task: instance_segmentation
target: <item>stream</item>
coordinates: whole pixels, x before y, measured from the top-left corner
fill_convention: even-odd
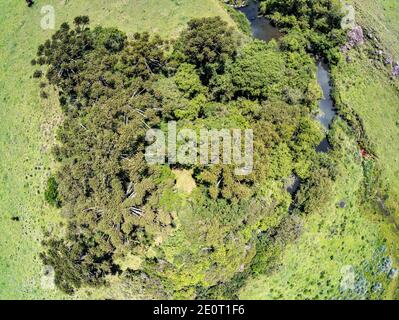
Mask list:
[[[278,39],[284,35],[276,28],[272,26],[269,20],[264,17],[258,15],[259,9],[259,3],[254,1],[250,1],[252,2],[248,5],[237,9],[246,15],[247,19],[249,20],[251,24],[252,34],[254,38],[268,42],[273,39]]]
[[[331,78],[326,64],[321,61],[317,61],[317,80],[323,92],[323,97],[319,104],[320,109],[316,119],[322,126],[326,133],[327,134],[329,130],[336,113],[333,102],[331,98]],[[284,35],[275,27],[271,23],[268,19],[259,15],[259,3],[251,0],[248,5],[237,9],[246,15],[251,24],[252,32],[254,38],[268,42],[273,39],[277,40]],[[295,175],[290,178],[294,181],[287,189],[290,194],[294,196],[301,186],[301,180]],[[316,149],[317,152],[325,153],[329,151],[331,147],[326,136]]]

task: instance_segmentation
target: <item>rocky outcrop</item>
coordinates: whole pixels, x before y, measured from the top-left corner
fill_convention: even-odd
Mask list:
[[[347,42],[341,49],[342,53],[347,54],[352,48],[360,46],[364,44],[367,40],[370,42],[373,49],[369,51],[369,53],[371,60],[379,62],[384,65],[389,69],[391,73],[393,78],[399,77],[399,62],[395,63],[393,55],[386,50],[384,48],[379,37],[375,35],[372,31],[366,29],[365,32],[361,26],[356,26],[347,32]],[[351,56],[347,55],[346,60],[349,64],[352,60]]]
[[[248,5],[248,0],[224,0],[224,1],[226,4],[231,6],[235,8],[240,8],[244,7]]]
[[[363,44],[364,44],[364,35],[362,27],[357,25],[348,31],[347,36],[347,42],[341,49],[342,53],[347,53],[351,48],[359,46]]]
[[[394,61],[393,63],[393,59],[391,55],[390,54],[386,54],[385,56],[384,63],[386,66],[391,65],[393,65]]]
[[[399,77],[399,62],[398,62],[394,64],[392,71],[392,75],[395,77]]]
[[[355,26],[355,27],[351,29],[348,33],[348,45],[350,45],[352,47],[358,46],[363,44],[364,42],[364,35],[363,30],[361,26]]]

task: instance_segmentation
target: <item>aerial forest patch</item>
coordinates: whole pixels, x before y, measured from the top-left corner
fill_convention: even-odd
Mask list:
[[[310,178],[313,167],[319,165],[315,148],[323,138],[321,128],[313,118],[315,102],[320,95],[316,82],[314,60],[303,48],[286,50],[274,42],[268,44],[255,40],[246,40],[219,18],[193,19],[175,42],[138,32],[131,39],[115,28],[90,28],[88,17],[76,17],[73,27],[66,23],[38,49],[38,56],[33,63],[41,68],[34,74],[40,79],[44,73],[49,86],[56,87],[65,119],[57,133],[58,141],[53,153],[60,165],[48,185],[47,198],[51,204],[62,207],[62,214],[69,218],[66,234],[61,237],[49,237],[45,244],[47,249],[42,256],[44,263],[54,266],[57,286],[69,293],[82,286],[104,285],[108,276],[119,275],[131,280],[144,275],[151,281],[161,281],[165,295],[177,297],[196,297],[209,288],[225,284],[251,269],[259,234],[279,224],[285,219],[292,199],[284,187],[284,180],[294,173],[305,179]],[[203,128],[255,128],[254,172],[247,176],[236,176],[230,165],[148,165],[144,156],[146,144],[145,134],[149,127],[162,129],[168,121],[176,121],[178,127]],[[175,169],[190,170],[196,186],[190,197],[176,189]],[[120,262],[137,255],[143,262],[138,268]]]

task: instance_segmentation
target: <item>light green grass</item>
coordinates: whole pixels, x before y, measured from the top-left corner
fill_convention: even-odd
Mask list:
[[[43,230],[58,232],[57,223],[60,219],[58,212],[49,208],[43,201],[43,191],[49,170],[53,166],[49,152],[58,113],[58,105],[53,96],[47,103],[39,99],[38,83],[30,77],[34,70],[29,61],[34,58],[38,45],[45,41],[53,32],[42,30],[40,26],[40,8],[44,5],[54,5],[57,25],[65,21],[71,22],[76,15],[89,15],[93,25],[115,26],[130,34],[139,31],[148,31],[157,32],[164,36],[175,37],[190,18],[220,15],[232,25],[232,21],[217,0],[106,0],[69,0],[65,6],[61,0],[37,0],[32,8],[28,8],[23,0],[1,0],[0,5],[0,177],[0,299],[28,299],[60,298],[65,297],[55,290],[49,290],[41,288],[42,266],[38,255],[41,250],[40,242],[43,237]],[[11,217],[19,217],[20,221],[13,221]]]
[[[399,193],[399,90],[393,84],[386,73],[376,69],[374,65],[363,55],[356,54],[351,64],[343,64],[338,68],[334,70],[334,76],[342,101],[353,109],[364,121],[365,129],[374,146],[378,158],[377,160],[382,169],[382,176],[383,180],[388,187],[387,192],[389,196],[387,203],[391,208],[396,217],[399,218],[399,207],[398,205]]]
[[[366,26],[376,31],[385,46],[395,53],[397,59],[399,59],[399,1],[395,0],[346,0],[346,2],[353,4],[357,12],[356,19],[359,24]]]
[[[390,79],[391,67],[385,67],[380,63],[374,63],[366,53],[370,44],[368,38],[366,44],[358,51],[352,50],[352,62],[348,64],[344,62],[334,69],[334,78],[342,101],[356,112],[364,120],[365,130],[375,147],[379,163],[383,171],[381,176],[389,188],[386,193],[389,197],[387,204],[396,217],[397,223],[399,219],[399,137],[399,81]],[[373,32],[383,46],[386,53],[391,53],[397,62],[399,58],[399,2],[395,0],[352,0],[357,10],[357,22]]]
[[[353,276],[361,281],[366,280],[368,287],[378,283],[382,284],[385,290],[381,296],[374,295],[370,298],[392,298],[396,282],[388,277],[386,272],[371,274],[378,269],[384,258],[391,258],[395,267],[396,263],[392,255],[397,249],[397,238],[390,224],[382,220],[381,216],[377,214],[373,215],[371,209],[364,209],[360,204],[361,187],[363,183],[363,171],[358,151],[354,144],[347,143],[349,147],[347,152],[342,153],[341,163],[339,169],[341,173],[334,186],[332,197],[328,204],[317,213],[313,213],[303,218],[303,233],[297,241],[288,245],[279,260],[279,268],[270,274],[260,276],[249,281],[241,291],[240,298],[245,299],[360,299],[366,296],[351,292]],[[346,202],[346,207],[341,209],[338,204],[342,201]]]

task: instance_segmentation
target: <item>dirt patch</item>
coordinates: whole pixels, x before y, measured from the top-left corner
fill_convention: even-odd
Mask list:
[[[196,188],[196,184],[195,181],[192,176],[193,172],[192,170],[180,170],[177,169],[173,170],[174,175],[175,173],[176,179],[176,184],[175,186],[176,190],[189,194],[191,194],[194,189]]]

